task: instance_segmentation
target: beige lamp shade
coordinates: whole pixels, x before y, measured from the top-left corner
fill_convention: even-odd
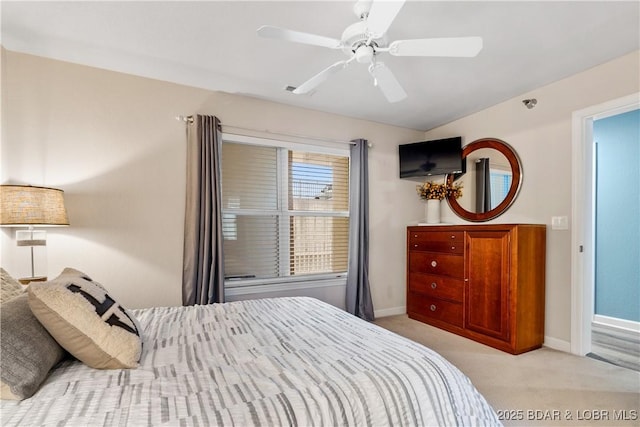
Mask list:
[[[44,187],[13,185],[0,185],[0,226],[64,226],[69,225],[68,219],[64,203],[63,191],[58,189]]]

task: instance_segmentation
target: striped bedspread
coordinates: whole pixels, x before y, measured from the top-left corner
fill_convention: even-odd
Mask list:
[[[495,412],[461,372],[436,353],[423,346],[354,317],[332,306],[311,298],[275,298],[204,306],[157,308],[133,311],[140,321],[144,336],[143,356],[139,368],[130,370],[95,370],[73,360],[66,361],[53,370],[37,394],[23,402],[1,401],[0,421],[3,426],[56,425],[93,426],[289,426],[445,426],[500,425]]]

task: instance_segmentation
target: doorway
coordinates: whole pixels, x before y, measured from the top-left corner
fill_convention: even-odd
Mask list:
[[[596,156],[594,140],[594,121],[618,115],[640,108],[640,93],[631,95],[574,112],[572,119],[572,150],[573,154],[572,185],[572,208],[573,216],[572,239],[572,301],[571,352],[583,356],[593,351],[592,338],[595,309],[596,255],[596,200],[595,196],[596,184]],[[633,337],[640,335],[640,331],[632,332]],[[631,322],[631,328],[636,326]]]
[[[591,338],[592,350],[587,355],[625,367],[640,371],[640,263],[640,167],[640,108],[594,121],[595,167],[595,276],[594,309]]]

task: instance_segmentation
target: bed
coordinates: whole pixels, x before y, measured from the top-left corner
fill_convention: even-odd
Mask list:
[[[466,376],[432,350],[313,298],[297,297],[252,300],[204,306],[155,308],[130,311],[138,320],[142,332],[143,344],[139,367],[135,369],[93,369],[70,357],[59,363],[32,397],[21,401],[1,401],[0,420],[3,426],[55,425],[92,426],[214,426],[275,426],[286,425],[309,426],[397,426],[408,425],[443,426],[500,425],[496,414]]]

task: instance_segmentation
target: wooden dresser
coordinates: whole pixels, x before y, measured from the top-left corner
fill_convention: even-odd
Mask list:
[[[478,225],[465,225],[412,226],[407,228],[407,312],[410,317],[510,353],[517,354],[538,348],[542,345],[544,337],[545,269],[546,225],[502,224]]]

